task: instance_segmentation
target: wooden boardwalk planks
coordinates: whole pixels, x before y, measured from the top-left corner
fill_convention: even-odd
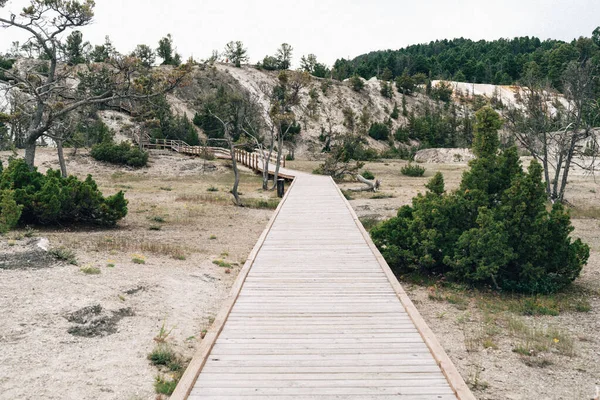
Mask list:
[[[216,330],[207,335],[172,398],[202,400],[251,399],[309,399],[314,400],[337,399],[359,400],[378,399],[475,399],[470,392],[368,237],[347,202],[330,178],[306,175],[298,175],[243,269],[223,310],[215,322]]]

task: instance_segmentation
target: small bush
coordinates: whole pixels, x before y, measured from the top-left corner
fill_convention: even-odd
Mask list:
[[[409,131],[405,126],[397,128],[397,129],[394,134],[394,139],[402,143],[408,143],[409,141]]]
[[[98,268],[90,266],[88,266],[80,268],[81,269],[79,270],[85,274],[92,275],[97,275],[101,273],[101,270]]]
[[[390,134],[390,130],[388,126],[386,124],[382,123],[373,123],[370,127],[368,133],[371,138],[378,140],[388,140]]]
[[[50,170],[44,175],[38,172],[36,168],[30,169],[23,159],[14,159],[0,175],[0,190],[10,188],[14,193],[13,197],[18,206],[22,207],[19,223],[25,223],[50,225],[57,224],[82,223],[109,226],[115,225],[118,220],[126,216],[127,212],[127,201],[121,191],[110,197],[103,197],[96,184],[89,174],[83,182],[72,176],[63,179],[59,171]]]
[[[153,365],[162,365],[167,366],[176,359],[175,353],[174,353],[169,346],[162,344],[158,344],[148,356],[148,360],[150,360]]]
[[[141,150],[125,142],[118,144],[108,141],[93,146],[90,153],[93,158],[99,161],[103,161],[115,164],[126,165],[133,167],[142,167],[147,165],[148,159],[148,153]]]
[[[371,180],[375,179],[375,178],[374,174],[367,170],[364,170],[361,174],[362,177],[366,179]]]
[[[364,82],[362,78],[359,75],[355,74],[349,80],[351,86],[354,91],[359,92],[364,88]]]
[[[59,261],[63,261],[68,262],[68,263],[73,265],[77,265],[77,261],[75,255],[75,253],[71,250],[64,247],[58,247],[60,248],[56,248],[50,249],[49,254]]]
[[[415,177],[422,177],[424,174],[426,170],[422,167],[418,165],[414,165],[410,163],[405,166],[401,168],[401,173],[406,176]]]
[[[394,107],[390,115],[391,118],[395,120],[397,120],[399,117],[399,109],[396,102],[395,104],[394,102]]]

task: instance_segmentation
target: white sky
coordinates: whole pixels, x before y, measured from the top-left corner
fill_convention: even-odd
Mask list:
[[[497,0],[492,2],[484,0],[370,0],[314,0],[292,1],[269,0],[253,1],[228,0],[96,0],[95,20],[92,25],[83,29],[84,39],[94,44],[103,44],[105,35],[109,35],[118,50],[124,53],[131,51],[137,44],[147,44],[155,48],[160,38],[170,32],[178,50],[186,60],[191,54],[197,59],[207,58],[214,49],[222,51],[226,43],[232,40],[242,40],[253,63],[268,54],[273,55],[280,43],[287,42],[293,46],[293,64],[298,65],[301,55],[315,53],[319,61],[331,65],[338,57],[352,58],[369,51],[400,48],[407,45],[428,42],[432,40],[462,37],[473,39],[496,39],[501,37],[530,36],[567,40],[583,36],[589,36],[600,23],[600,0]],[[0,52],[7,50],[12,41],[24,39],[15,29],[0,29]],[[6,16],[9,9],[19,9],[29,1],[11,0],[4,9],[0,8],[0,15]]]

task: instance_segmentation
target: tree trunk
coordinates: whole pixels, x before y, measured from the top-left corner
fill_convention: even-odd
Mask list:
[[[279,137],[278,141],[277,158],[275,167],[273,185],[271,189],[273,191],[276,187],[278,176],[280,166],[281,162],[281,158],[283,150],[283,134],[280,134]]]
[[[557,198],[557,201],[563,202],[564,198],[564,194],[568,180],[569,171],[571,166],[572,159],[575,151],[576,142],[580,139],[576,133],[572,137],[570,146],[568,151],[563,174]]]
[[[31,168],[35,167],[34,166],[36,149],[36,142],[34,139],[33,141],[28,140],[25,144],[25,161],[27,165]]]
[[[268,190],[269,172],[268,173],[269,161],[269,157],[271,156],[267,156],[264,150],[261,150],[262,160],[262,189],[264,190]]]
[[[56,140],[57,148],[57,150],[61,172],[62,177],[65,178],[67,177],[67,170],[64,156],[63,147],[63,141],[61,140]]]
[[[240,180],[239,175],[239,170],[238,170],[236,157],[234,144],[230,137],[228,138],[228,142],[230,149],[230,153],[232,162],[232,166],[234,174],[234,184],[232,189],[232,193],[234,200],[235,205],[240,206],[241,203],[238,192],[239,180]]]
[[[547,197],[551,199],[551,183],[549,175],[548,154],[547,135],[545,132],[543,135],[543,157],[542,161],[543,165],[544,173],[546,184],[546,189]]]
[[[269,178],[269,171],[268,169],[273,150],[274,146],[274,139],[272,136],[268,154],[265,157],[263,152],[264,159],[263,168],[263,190],[269,190],[268,184]]]

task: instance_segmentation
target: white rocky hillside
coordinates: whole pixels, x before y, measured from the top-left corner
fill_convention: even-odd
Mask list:
[[[453,90],[453,97],[456,99],[462,96],[469,98],[476,96],[482,96],[490,99],[495,98],[500,101],[506,106],[513,106],[519,108],[523,107],[518,101],[518,97],[523,97],[526,88],[514,85],[501,85],[469,83],[465,82],[450,81],[432,80],[432,86],[436,86],[443,82],[450,84]],[[549,96],[552,100],[557,99],[566,109],[569,105],[568,101],[561,94],[553,94]],[[556,110],[550,101],[549,103],[550,113]]]
[[[383,122],[387,120],[396,103],[401,108],[402,96],[394,88],[394,96],[391,100],[380,95],[381,83],[376,77],[364,82],[364,88],[358,92],[351,88],[350,83],[311,77],[310,84],[302,90],[302,104],[294,110],[303,129],[295,151],[305,155],[318,154],[322,146],[318,139],[323,129],[341,133],[348,130],[344,125],[344,109],[351,109],[355,116],[355,123],[360,131],[361,120],[365,131],[373,122]],[[221,83],[239,87],[253,95],[261,106],[266,119],[269,108],[268,89],[277,84],[278,71],[260,70],[250,66],[235,67],[229,64],[216,64],[212,67],[195,69],[193,83],[176,91],[169,99],[175,112],[188,114],[190,119],[198,108],[202,98],[208,90],[213,90]],[[517,101],[518,95],[523,89],[516,86],[500,86],[488,84],[475,84],[459,82],[449,82],[454,90],[454,101],[458,102],[462,99],[478,96],[501,99],[504,106],[519,106]],[[423,94],[417,93],[406,98],[406,105],[409,112],[419,103],[433,101]],[[383,150],[388,147],[387,143],[368,138],[370,146],[379,150]],[[401,114],[397,120],[392,120],[392,131],[408,122]],[[309,91],[317,94],[317,106],[313,108],[316,112],[311,112]],[[559,97],[560,101],[566,105],[566,99]],[[465,159],[451,155],[451,159]],[[432,85],[437,85],[441,81],[433,81]],[[329,83],[329,88],[322,90]]]

